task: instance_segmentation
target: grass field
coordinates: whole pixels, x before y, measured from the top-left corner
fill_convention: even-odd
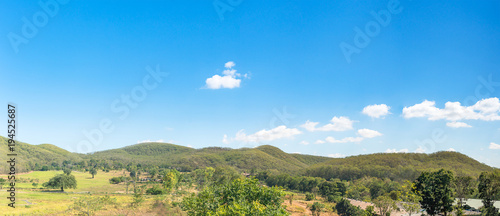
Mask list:
[[[16,198],[15,209],[7,206],[9,200],[4,198],[0,200],[0,215],[73,215],[67,209],[77,200],[82,197],[89,196],[102,196],[107,195],[116,200],[117,205],[99,211],[94,215],[182,215],[179,208],[165,207],[166,206],[155,207],[158,201],[165,203],[180,202],[183,196],[191,192],[195,192],[194,188],[183,188],[184,193],[177,193],[174,195],[160,195],[156,196],[148,195],[144,195],[144,201],[139,207],[133,208],[129,205],[133,202],[133,186],[129,185],[129,194],[125,194],[126,186],[124,183],[118,184],[110,184],[108,179],[129,174],[122,171],[99,172],[94,178],[88,173],[73,171],[72,173],[75,177],[77,181],[77,189],[65,189],[64,194],[57,189],[41,189],[42,183],[46,182],[55,175],[64,173],[61,171],[35,171],[29,173],[16,175],[16,178],[24,183],[16,183]],[[286,198],[283,203],[289,213],[293,216],[312,215],[307,205],[311,205],[314,201],[304,201],[304,195],[299,193],[294,193],[294,200],[291,206]],[[333,215],[338,215],[331,211],[331,207],[329,206],[320,215],[324,216]],[[1,190],[5,195],[7,189],[5,185]],[[38,182],[38,186],[34,187],[32,182]],[[7,175],[0,175],[3,179]]]
[[[98,195],[109,195],[113,198],[116,198],[118,203],[124,204],[132,202],[132,195],[125,195],[126,185],[122,184],[115,185],[108,182],[110,178],[123,175],[123,171],[99,172],[93,179],[89,173],[85,173],[74,171],[72,173],[77,180],[78,185],[76,189],[65,189],[65,193],[61,193],[56,190],[49,192],[40,190],[42,183],[47,181],[54,176],[63,173],[62,171],[37,171],[19,175],[15,177],[22,180],[38,180],[39,185],[35,188],[31,182],[23,183],[16,183],[16,209],[6,206],[10,202],[7,198],[0,199],[0,214],[5,215],[67,215],[66,211],[71,204],[77,199],[82,196],[88,196],[89,194]],[[145,204],[154,202],[154,198],[150,196],[145,196],[146,200]],[[7,194],[6,192],[7,188],[4,186],[2,190],[3,194]],[[115,213],[107,212],[117,215],[121,215],[120,211],[115,211]],[[0,175],[3,179],[7,177],[4,175]],[[132,191],[132,185],[128,189]]]

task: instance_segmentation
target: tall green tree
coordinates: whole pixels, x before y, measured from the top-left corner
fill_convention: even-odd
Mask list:
[[[382,215],[387,215],[388,213],[390,214],[393,210],[397,209],[396,202],[389,197],[384,195],[376,198],[373,202],[378,209],[381,216]]]
[[[77,186],[77,182],[74,176],[70,174],[71,175],[62,174],[58,174],[52,178],[47,182],[43,183],[43,186],[47,188],[60,188],[63,193],[64,191],[64,189],[67,188],[76,188]]]
[[[500,172],[496,171],[494,172],[484,172],[480,174],[478,188],[479,194],[479,198],[481,198],[483,203],[484,211],[485,215],[491,216],[495,216],[499,215],[498,213],[498,209],[493,206],[494,200],[500,198]]]
[[[465,202],[469,196],[474,193],[476,186],[474,179],[470,176],[457,176],[454,181],[454,188],[456,196],[459,199],[458,204],[459,208],[462,208],[463,204],[464,200]]]
[[[68,168],[63,168],[63,170],[64,174],[69,175],[71,174],[72,170]]]
[[[419,202],[423,199],[421,197],[416,194],[413,190],[414,187],[415,189],[415,184],[409,181],[405,181],[405,185],[402,185],[401,200],[400,204],[403,209],[411,216],[412,214],[416,213],[420,210],[420,206]]]
[[[177,170],[172,170],[164,172],[163,182],[163,186],[165,189],[165,190],[169,192],[176,188],[178,183],[179,173]]]
[[[319,202],[314,202],[312,205],[308,206],[308,207],[312,213],[313,216],[320,216],[320,215],[323,210],[325,206],[325,205]]]
[[[94,177],[97,173],[97,169],[95,168],[91,168],[89,172],[92,176],[93,179]]]
[[[420,204],[426,211],[430,215],[435,215],[442,212],[445,216],[452,211],[453,195],[452,186],[453,176],[453,172],[446,170],[442,169],[436,172],[422,172],[420,176],[415,180],[415,187],[412,191],[422,197]]]
[[[191,216],[220,215],[220,216],[239,215],[265,216],[270,215],[277,216],[288,215],[282,204],[285,192],[280,188],[274,187],[264,187],[260,185],[257,179],[246,178],[244,179],[236,179],[229,183],[221,185],[213,184],[197,194],[193,194],[189,197],[184,198],[182,202],[182,208]]]
[[[342,198],[340,202],[339,202],[335,205],[335,209],[340,216],[363,216],[364,214],[364,210],[363,212],[360,208],[353,205],[352,205],[348,199]]]

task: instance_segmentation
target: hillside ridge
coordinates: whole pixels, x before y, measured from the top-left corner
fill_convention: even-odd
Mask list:
[[[323,177],[327,179],[344,175],[356,178],[361,177],[367,173],[371,176],[380,176],[412,178],[422,170],[445,168],[459,173],[475,175],[482,171],[487,171],[496,169],[480,162],[464,154],[457,152],[437,152],[429,154],[421,153],[379,153],[351,156],[344,158],[333,158],[284,152],[280,148],[269,145],[264,145],[253,148],[243,148],[235,149],[224,147],[208,147],[197,149],[169,143],[156,142],[140,143],[119,148],[100,151],[89,154],[73,153],[51,144],[32,145],[18,140],[16,150],[20,159],[25,162],[18,167],[22,171],[36,170],[45,165],[49,165],[53,163],[60,164],[64,161],[79,161],[93,159],[125,164],[132,163],[155,166],[172,167],[186,171],[212,166],[230,166],[240,170],[265,170],[276,173],[305,174],[311,176]],[[7,138],[0,136],[0,140],[3,146],[0,150],[0,154],[7,154]],[[5,171],[7,167],[2,163],[0,170]]]

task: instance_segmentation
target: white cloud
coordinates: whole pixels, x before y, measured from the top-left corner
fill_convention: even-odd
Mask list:
[[[500,145],[495,143],[491,142],[489,146],[489,149],[493,149],[496,150],[500,149]]]
[[[213,77],[209,78],[206,80],[206,84],[207,88],[212,89],[228,88],[230,89],[240,87],[241,80],[235,78],[230,76],[224,76],[222,77],[218,75],[214,75]]]
[[[426,149],[420,146],[414,151],[417,153],[425,153],[426,151]]]
[[[383,134],[377,131],[368,129],[359,129],[358,132],[359,135],[365,138],[373,138],[378,136],[382,136]]]
[[[449,122],[445,124],[449,127],[456,128],[469,128],[473,127],[467,124],[468,123],[460,122]]]
[[[227,62],[225,64],[225,68],[231,68],[235,66],[235,63],[232,61]]]
[[[388,149],[384,152],[387,153],[407,153],[410,151],[407,149],[402,149],[398,150],[394,149]]]
[[[455,152],[457,151],[453,148],[450,148],[445,151]]]
[[[231,68],[235,66],[235,62],[230,61],[226,63],[225,64],[226,69],[222,72],[224,76],[216,75],[206,79],[206,87],[210,89],[214,89],[227,88],[231,89],[240,87],[241,79],[236,79],[242,75],[238,73],[236,73],[236,69]],[[246,73],[243,77],[247,77]]]
[[[159,142],[165,142],[163,141],[165,140],[161,139],[154,141],[147,139],[149,140],[137,141],[138,145],[140,143],[144,143]]]
[[[329,136],[330,137],[325,138],[325,141],[331,143],[351,143],[360,142],[364,140],[364,138],[362,137],[346,137],[342,139],[338,140],[333,137]]]
[[[403,114],[404,118],[408,118],[425,117],[429,120],[437,120],[444,119],[449,121],[470,120],[474,120],[493,121],[500,120],[499,111],[500,113],[500,103],[499,99],[495,97],[495,98],[482,99],[475,104],[471,106],[463,106],[458,102],[445,102],[445,108],[441,109],[436,107],[434,101],[428,101],[426,100],[419,104],[412,106],[403,108]]]
[[[367,106],[363,109],[362,113],[369,116],[373,118],[378,118],[383,117],[386,115],[390,114],[389,109],[391,108],[385,104],[378,104],[380,105],[374,104],[376,105],[371,105]]]
[[[228,140],[228,136],[225,134],[224,134],[222,142],[225,144],[229,144],[231,142]]]
[[[312,122],[308,120],[305,124],[301,125],[301,127],[302,127],[309,131],[345,131],[353,129],[353,125],[352,127],[354,121],[349,119],[348,117],[340,116],[342,117],[338,117],[334,116],[330,121],[331,123],[325,125],[320,127],[315,127],[320,123],[318,122]]]
[[[292,138],[296,135],[301,134],[303,133],[299,130],[295,128],[287,128],[286,126],[282,125],[275,128],[268,130],[263,129],[253,134],[248,135],[242,130],[238,131],[234,139],[235,141],[250,142],[271,141],[278,139],[287,138]]]
[[[314,143],[318,144],[322,144],[327,142],[330,143],[358,143],[362,141],[366,138],[373,138],[378,136],[382,136],[382,134],[380,132],[368,129],[362,129],[358,130],[358,135],[361,135],[357,137],[346,137],[339,140],[331,136],[326,137],[324,141],[322,140],[318,140]]]
[[[344,155],[339,153],[336,153],[332,154],[328,154],[328,157],[335,158],[342,158],[346,156]]]
[[[323,144],[326,142],[322,140],[318,140],[314,143],[317,144]]]
[[[300,144],[304,145],[308,145],[311,144],[307,141],[301,141]]]

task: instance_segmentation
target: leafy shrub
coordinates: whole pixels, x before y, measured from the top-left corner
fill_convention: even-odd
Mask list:
[[[247,215],[264,216],[271,215],[276,216],[289,215],[282,206],[282,199],[284,195],[284,191],[280,188],[274,187],[262,187],[259,183],[257,179],[248,179],[237,179],[223,185],[213,184],[197,194],[193,194],[189,197],[184,198],[182,202],[182,208],[189,216],[222,215]]]
[[[310,211],[311,210],[313,216],[320,216],[321,213],[325,207],[325,205],[319,202],[315,202],[310,206],[309,207]]]
[[[306,201],[310,201],[315,199],[315,195],[312,193],[306,193],[305,197]]]
[[[342,198],[341,196],[332,195],[328,195],[327,197],[327,201],[330,202],[338,203]]]
[[[146,190],[146,194],[157,195],[161,195],[166,193],[165,190],[164,190],[157,185],[153,186],[153,187]]]
[[[114,177],[110,179],[109,180],[110,183],[113,184],[118,184],[125,181],[126,179],[126,177],[122,177],[124,176],[120,177]]]

